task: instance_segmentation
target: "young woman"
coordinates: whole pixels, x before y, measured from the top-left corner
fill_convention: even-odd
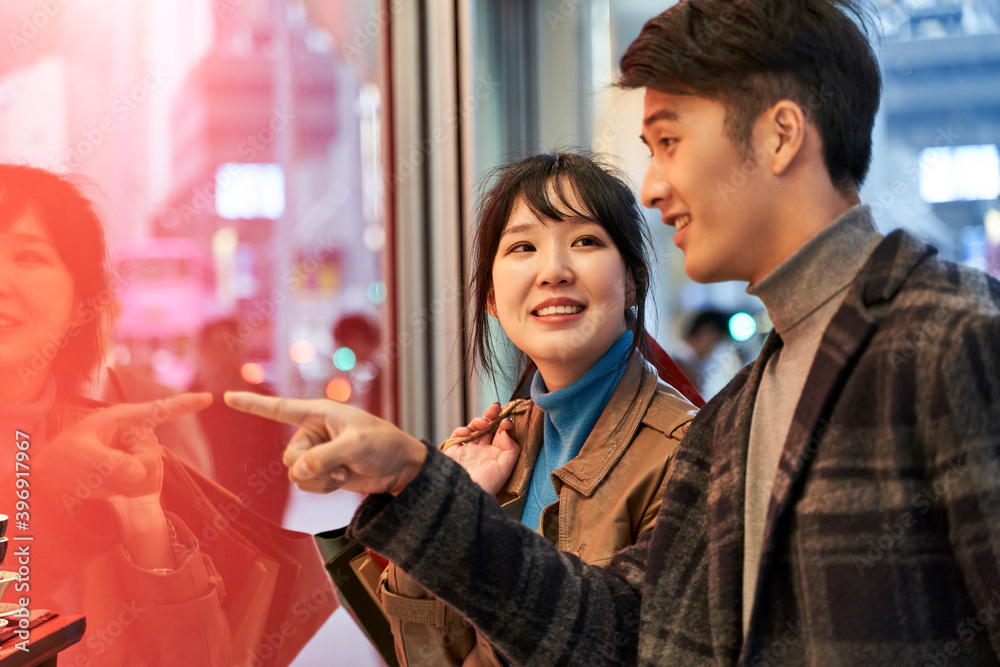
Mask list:
[[[649,281],[647,239],[642,213],[628,185],[610,169],[578,154],[537,155],[499,169],[480,207],[471,295],[475,314],[473,329],[477,357],[488,372],[497,372],[497,355],[490,333],[490,317],[497,319],[507,337],[520,352],[532,396],[506,405],[495,436],[473,433],[487,425],[483,418],[452,434],[463,442],[444,451],[464,465],[476,481],[498,498],[508,515],[547,536],[559,549],[574,552],[591,564],[603,564],[654,525],[673,454],[697,408],[678,391],[663,382],[641,352],[646,338],[643,325]],[[434,599],[397,567],[390,564],[382,577],[382,602],[391,624],[400,663],[412,665],[501,665],[493,651],[456,612]],[[495,404],[484,416],[496,422],[502,411]]]
[[[235,498],[218,489],[229,504],[226,525],[212,526],[189,507],[207,501],[203,487],[212,490],[211,481],[196,486],[192,472],[158,445],[152,429],[165,421],[205,408],[209,396],[188,394],[151,403],[108,406],[80,397],[104,357],[114,296],[108,269],[103,228],[96,211],[72,181],[41,169],[0,164],[0,433],[0,511],[11,516],[13,531],[30,537],[28,558],[19,562],[28,569],[16,596],[8,591],[3,602],[14,607],[87,616],[87,636],[61,656],[67,664],[131,666],[184,665],[213,667],[249,663],[259,645],[274,598],[255,594],[247,582],[255,576],[278,577],[277,571],[267,571],[251,547],[235,542],[227,530],[228,523],[252,514]],[[313,567],[326,583],[321,560],[314,552],[315,562],[301,562],[301,570]],[[261,518],[260,536],[270,532]]]

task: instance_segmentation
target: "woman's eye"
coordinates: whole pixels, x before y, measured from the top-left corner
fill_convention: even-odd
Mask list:
[[[508,253],[521,252],[529,252],[535,249],[530,243],[519,243],[512,246],[508,249]]]
[[[46,264],[50,263],[49,259],[44,255],[40,253],[32,251],[22,251],[16,255],[16,260],[20,262],[37,263],[42,263]]]
[[[598,238],[591,236],[587,236],[579,238],[575,241],[574,245],[581,246],[602,246],[603,244]]]

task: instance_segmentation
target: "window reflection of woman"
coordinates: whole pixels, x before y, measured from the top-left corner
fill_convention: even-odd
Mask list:
[[[86,614],[90,633],[66,654],[63,661],[99,665],[226,665],[229,658],[229,631],[222,605],[223,591],[210,560],[202,554],[190,529],[159,505],[164,465],[151,427],[206,406],[207,396],[185,395],[151,404],[122,405],[104,409],[80,396],[105,354],[112,298],[102,223],[90,203],[70,180],[37,168],[0,164],[0,424],[3,440],[0,444],[0,506],[13,516],[16,500],[14,493],[15,430],[27,435],[30,501],[27,534],[32,535],[29,609]]]

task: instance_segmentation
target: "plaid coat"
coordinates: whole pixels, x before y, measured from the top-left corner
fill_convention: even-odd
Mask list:
[[[823,336],[785,444],[771,498],[754,608],[746,638],[741,627],[744,494],[749,424],[764,365],[781,341],[772,334],[761,352],[693,421],[679,452],[656,528],[602,569],[588,566],[572,555],[555,552],[542,538],[503,518],[497,507],[447,457],[432,454],[419,477],[399,497],[372,496],[360,507],[352,528],[354,537],[383,553],[472,620],[514,664],[549,665],[781,665],[997,665],[1000,652],[1000,283],[982,274],[935,258],[934,249],[899,230],[884,238],[852,285]]]

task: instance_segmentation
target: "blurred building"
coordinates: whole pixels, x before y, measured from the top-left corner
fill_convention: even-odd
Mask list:
[[[947,258],[987,270],[987,239],[985,221],[990,210],[997,210],[1000,196],[1000,26],[1000,3],[993,0],[931,1],[895,0],[879,3],[884,36],[879,54],[885,83],[876,136],[875,164],[863,198],[870,203],[884,228],[906,227],[938,246]]]

